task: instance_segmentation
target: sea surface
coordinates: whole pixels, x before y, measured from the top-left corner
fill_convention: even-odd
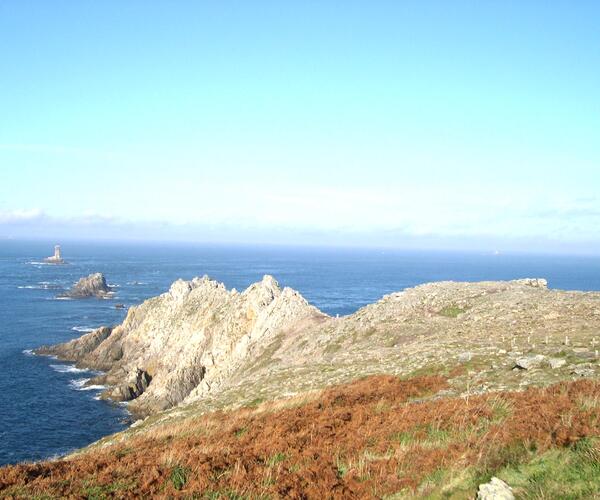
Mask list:
[[[44,264],[43,257],[52,254],[54,242],[19,242],[7,240],[0,243],[0,464],[37,460],[63,454],[124,428],[130,422],[125,406],[98,400],[99,388],[84,388],[83,383],[94,374],[50,358],[31,355],[30,350],[42,345],[68,341],[98,326],[119,323],[127,312],[114,306],[119,303],[129,306],[166,291],[176,278],[188,279],[205,274],[239,290],[271,273],[281,284],[297,289],[312,303],[329,314],[348,314],[388,293],[427,282],[442,280],[499,280],[532,277],[547,278],[552,288],[582,290],[600,290],[600,259],[589,257],[510,255],[373,250],[273,247],[90,243],[62,242],[63,255],[68,264],[59,266]],[[56,296],[80,278],[94,272],[102,272],[117,292],[113,299],[59,300]]]

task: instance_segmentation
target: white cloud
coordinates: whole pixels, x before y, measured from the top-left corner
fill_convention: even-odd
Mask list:
[[[27,209],[5,210],[0,210],[0,224],[13,224],[24,223],[28,222],[37,221],[41,219],[45,216],[44,212],[40,209],[34,208],[36,209]]]

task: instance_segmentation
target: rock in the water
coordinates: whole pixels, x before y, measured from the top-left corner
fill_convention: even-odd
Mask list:
[[[93,273],[86,277],[81,278],[69,291],[61,295],[62,297],[77,298],[87,298],[91,297],[104,298],[108,297],[113,293],[107,283],[103,273]]]
[[[547,362],[551,369],[557,369],[565,365],[566,365],[566,360],[561,358],[548,358]]]
[[[96,349],[112,332],[112,328],[106,327],[101,327],[84,335],[77,339],[77,342],[70,342],[56,346],[42,346],[34,351],[35,354],[56,356],[60,359],[67,361],[77,361],[81,359],[86,355]]]
[[[539,354],[537,355],[527,356],[516,359],[515,368],[527,370],[538,367],[546,360],[545,356]]]
[[[479,485],[477,496],[477,500],[514,500],[515,498],[511,488],[505,482],[500,479],[493,477],[490,482]]]

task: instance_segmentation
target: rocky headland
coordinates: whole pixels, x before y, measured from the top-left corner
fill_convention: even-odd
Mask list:
[[[73,286],[73,287],[64,293],[58,296],[61,297],[78,299],[85,298],[107,298],[111,296],[113,292],[106,282],[105,276],[101,273],[93,273],[86,277],[80,278]]]
[[[309,304],[297,291],[280,287],[272,277],[266,276],[240,293],[206,277],[174,282],[169,291],[130,309],[122,325],[100,328],[68,343],[38,349],[36,353],[52,355],[104,373],[88,383],[107,385],[103,397],[128,402],[130,410],[140,418],[128,430],[103,439],[63,461],[0,469],[0,491],[86,496],[91,485],[105,495],[118,497],[204,495],[214,498],[269,496],[275,498],[322,498],[325,490],[334,498],[400,498],[426,495],[490,499],[501,489],[508,498],[545,493],[550,497],[588,498],[600,493],[600,486],[593,482],[600,458],[598,411],[599,404],[600,293],[551,290],[544,279],[470,283],[446,282],[425,284],[386,296],[346,317],[330,317]]]
[[[549,290],[544,279],[528,279],[505,282],[462,283],[452,282],[431,283],[389,295],[351,315],[339,318],[330,317],[308,303],[297,291],[281,287],[270,275],[241,292],[226,289],[224,285],[206,277],[174,282],[169,291],[130,309],[122,325],[103,327],[67,343],[38,349],[36,353],[54,355],[83,367],[105,372],[89,382],[109,386],[103,396],[118,401],[131,401],[130,409],[138,415],[147,415],[179,404],[194,402],[210,407],[242,403],[250,397],[271,398],[379,373],[408,374],[434,366],[447,367],[457,364],[478,368],[476,377],[456,377],[454,390],[460,394],[468,383],[470,392],[520,388],[529,384],[546,384],[566,376],[592,376],[597,373],[600,342],[600,294]]]

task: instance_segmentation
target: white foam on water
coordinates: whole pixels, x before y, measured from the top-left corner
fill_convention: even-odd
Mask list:
[[[93,385],[86,386],[81,388],[80,390],[86,391],[91,390],[104,390],[106,387],[103,385],[95,384],[91,384]]]
[[[80,391],[99,391],[105,389],[105,386],[97,384],[85,385],[90,379],[88,378],[83,378],[81,379],[76,379],[70,380],[69,385],[72,389]]]
[[[87,378],[83,378],[81,379],[73,379],[69,381],[69,386],[74,389],[77,390],[83,390],[84,384],[91,379]]]
[[[82,333],[87,333],[91,332],[95,330],[95,328],[82,326],[75,326],[71,328],[71,330]]]
[[[50,365],[51,368],[60,373],[82,373],[89,372],[89,370],[87,369],[81,369],[76,367],[72,365]]]
[[[36,285],[21,285],[16,287],[19,289],[39,289],[40,287]]]
[[[21,352],[27,356],[35,356],[35,354],[32,349],[26,349]]]
[[[48,299],[51,300],[74,300],[70,297],[56,297],[52,299]]]

